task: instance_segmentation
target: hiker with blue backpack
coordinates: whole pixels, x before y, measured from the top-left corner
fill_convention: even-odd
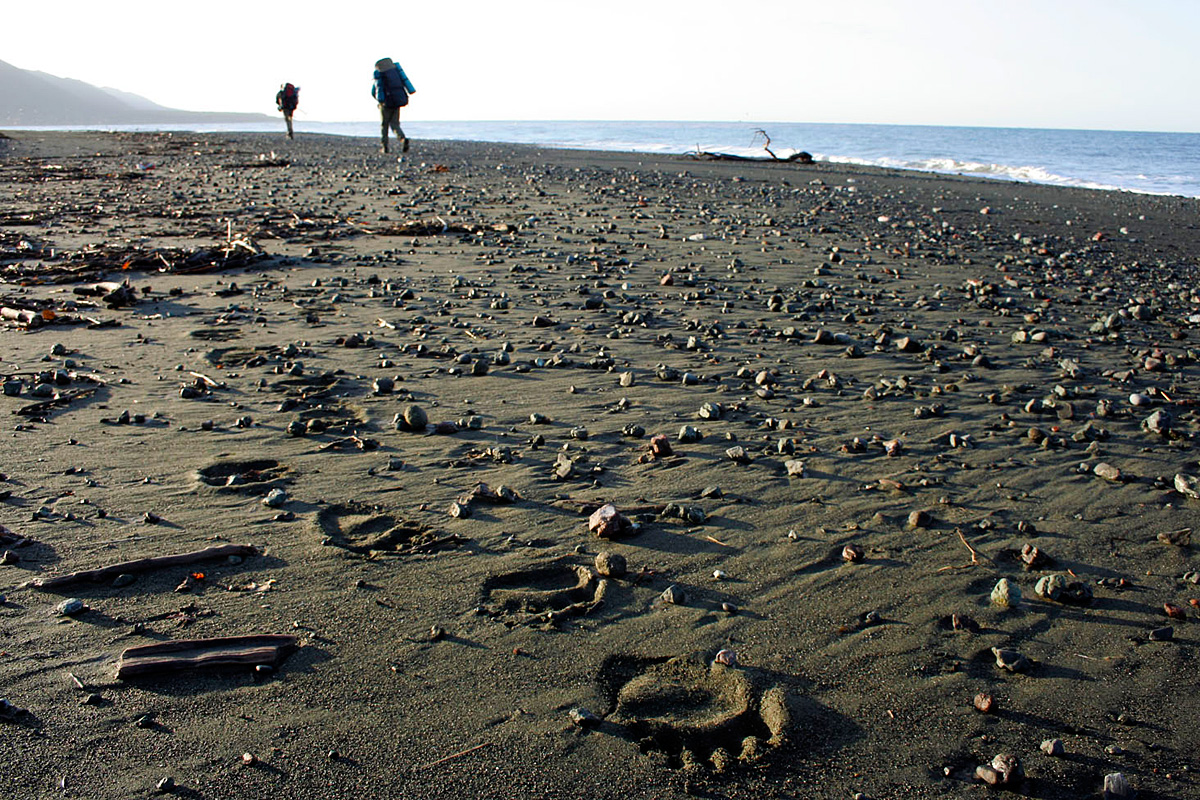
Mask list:
[[[290,83],[284,83],[276,96],[277,107],[283,114],[287,129],[287,137],[293,140],[293,116],[298,104],[298,98],[299,88]]]
[[[376,62],[372,90],[372,95],[378,103],[381,115],[381,128],[382,152],[389,152],[388,132],[389,128],[394,131],[401,144],[401,152],[409,152],[409,142],[399,124],[399,109],[408,104],[408,98],[415,90],[402,68],[390,58],[383,58]]]

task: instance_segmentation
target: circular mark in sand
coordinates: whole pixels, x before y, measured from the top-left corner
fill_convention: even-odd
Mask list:
[[[540,567],[493,576],[485,581],[482,588],[483,607],[495,615],[516,617],[517,621],[538,622],[551,622],[558,618],[585,615],[601,607],[608,588],[608,581],[597,577],[590,568],[559,561]]]
[[[197,470],[196,477],[201,484],[218,489],[248,493],[261,493],[282,483],[289,472],[289,468],[272,459],[257,459],[253,460],[219,462]]]
[[[223,367],[255,367],[262,366],[270,362],[282,360],[281,349],[277,346],[272,345],[249,348],[215,348],[205,352],[205,359],[213,365]]]
[[[683,768],[708,767],[720,772],[737,763],[750,763],[760,760],[784,742],[791,720],[785,689],[775,686],[763,689],[756,671],[708,661],[697,654],[665,659],[639,659],[626,656],[611,656],[602,668],[600,678],[616,704],[606,721],[623,727],[644,752],[662,752],[672,766]]]
[[[241,338],[242,334],[241,330],[237,328],[205,328],[191,331],[189,335],[194,338],[200,339],[206,341],[228,341]]]
[[[462,540],[455,536],[445,536],[424,524],[400,519],[375,507],[352,503],[327,506],[317,514],[316,523],[325,545],[339,547],[355,553],[371,556],[383,552],[417,552],[455,546]]]

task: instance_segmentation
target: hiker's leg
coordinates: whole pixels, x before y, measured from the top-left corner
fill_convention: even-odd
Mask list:
[[[402,148],[402,152],[408,152],[409,148],[409,143],[407,138],[399,123],[399,108],[396,109],[395,124],[394,130],[401,143]]]
[[[293,138],[293,127],[292,114],[285,112],[284,116],[286,124],[287,130],[287,135],[289,139]]]
[[[383,151],[388,152],[389,109],[381,103],[379,106],[381,117],[381,142]]]

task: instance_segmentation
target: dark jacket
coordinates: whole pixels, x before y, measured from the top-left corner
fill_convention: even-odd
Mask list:
[[[395,65],[392,69],[382,72],[378,70],[374,70],[374,82],[372,88],[372,95],[380,104],[390,107],[401,107],[408,104],[408,94],[414,93],[415,89],[399,65]]]
[[[296,108],[298,104],[298,98],[299,88],[289,83],[277,93],[276,98],[277,106],[280,111],[293,112]],[[286,90],[289,88],[292,90],[290,93]]]

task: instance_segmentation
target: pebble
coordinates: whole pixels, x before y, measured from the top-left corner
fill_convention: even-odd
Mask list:
[[[685,601],[686,597],[683,589],[676,585],[672,584],[661,593],[660,598],[664,603],[674,605],[682,605]]]
[[[602,721],[600,717],[583,707],[573,707],[568,712],[568,716],[570,720],[575,726],[583,728],[599,725]]]
[[[1150,641],[1165,642],[1174,640],[1174,628],[1170,626],[1164,626],[1150,630],[1148,637]]]
[[[262,504],[269,508],[278,508],[285,504],[289,498],[287,492],[279,488],[274,488],[262,499]]]
[[[1118,772],[1108,774],[1104,777],[1102,791],[1104,800],[1131,800],[1137,795],[1129,781],[1123,774]]]
[[[1021,673],[1027,671],[1032,665],[1028,658],[1015,650],[993,647],[991,651],[995,657],[997,666],[1005,670],[1017,673]]]
[[[993,604],[1002,608],[1013,608],[1019,605],[1022,596],[1019,588],[1006,578],[1001,578],[996,584],[991,593],[990,597]]]
[[[594,565],[597,573],[603,577],[619,578],[625,575],[627,571],[627,564],[626,559],[623,555],[607,551],[602,551],[595,556]]]
[[[59,603],[55,608],[56,613],[61,616],[75,616],[87,610],[87,607],[81,599],[75,598],[69,598]]]
[[[714,663],[722,664],[728,667],[738,667],[738,661],[736,652],[730,649],[720,649],[713,659]]]
[[[1062,739],[1049,739],[1043,741],[1040,746],[1041,751],[1047,755],[1053,757],[1062,757],[1065,753],[1065,747]]]
[[[995,756],[988,765],[982,765],[977,768],[975,774],[977,778],[992,786],[1005,786],[1018,784],[1023,780],[1024,774],[1019,760],[1015,755],[1002,753]]]

